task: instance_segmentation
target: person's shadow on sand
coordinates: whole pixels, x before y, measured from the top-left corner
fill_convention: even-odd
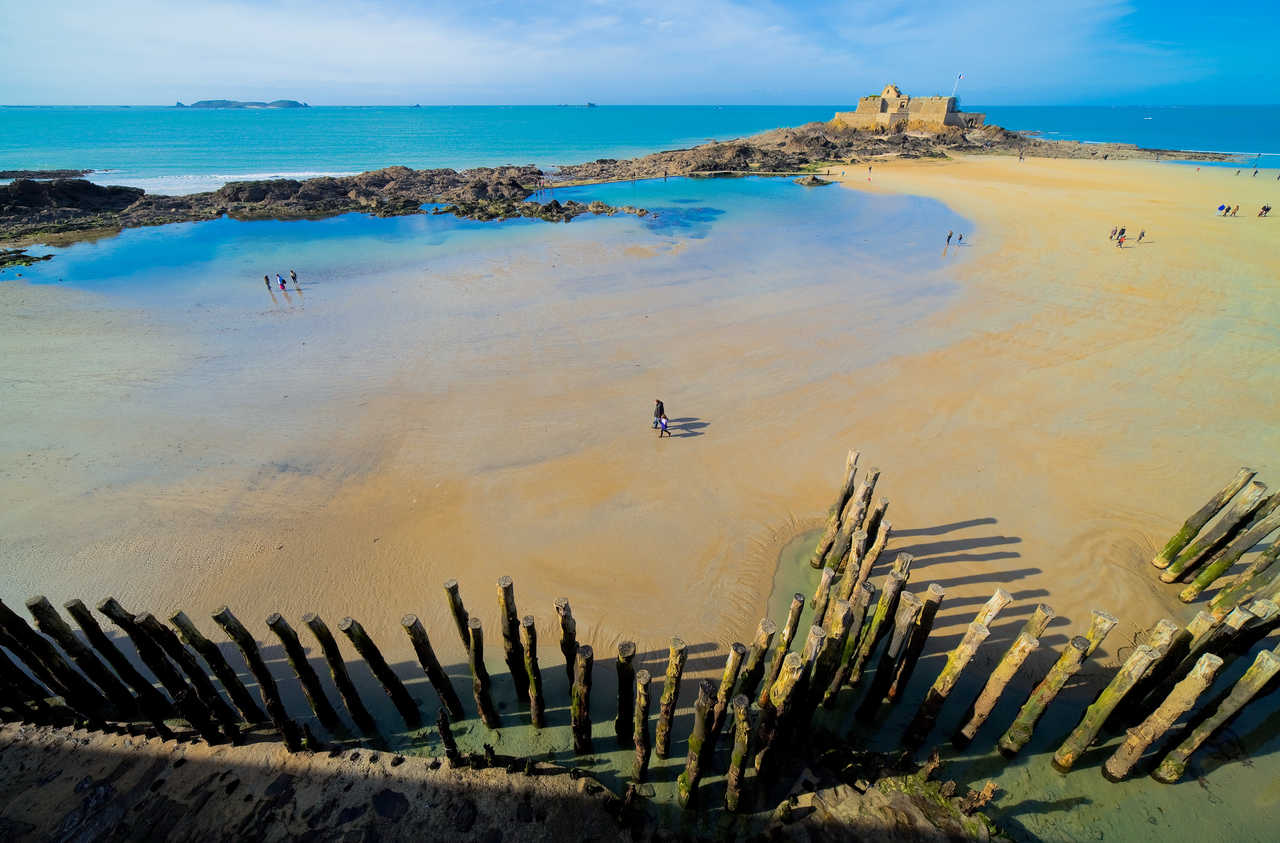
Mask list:
[[[709,423],[696,417],[683,417],[669,420],[672,437],[684,438],[702,436],[705,428],[709,427]]]

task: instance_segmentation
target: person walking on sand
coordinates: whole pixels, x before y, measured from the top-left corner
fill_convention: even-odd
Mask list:
[[[658,419],[660,429],[659,438],[665,435],[670,438],[671,434],[669,428],[669,421],[665,413]]]
[[[1140,230],[1140,232],[1136,242],[1141,244],[1145,236],[1145,230]]]
[[[269,275],[264,275],[264,284],[269,291],[271,287]]]
[[[655,406],[653,416],[653,428],[657,430],[660,426],[660,420],[665,418],[665,409],[663,401],[660,399],[655,399]]]
[[[1109,240],[1114,240],[1118,231],[1118,227],[1114,225],[1110,232],[1109,236]]]
[[[279,272],[276,277],[279,287],[282,291],[286,289],[286,283],[283,277]]]
[[[291,268],[290,273],[290,278],[296,287],[298,286],[297,275],[295,271]]]
[[[960,233],[957,238],[957,245],[961,245],[963,242],[964,234]]]
[[[946,245],[949,246],[953,237],[954,232],[950,230],[949,231],[946,238]]]

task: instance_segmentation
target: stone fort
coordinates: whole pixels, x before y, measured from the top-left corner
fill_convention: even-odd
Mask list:
[[[837,112],[834,119],[854,129],[900,131],[915,129],[938,131],[947,127],[970,128],[984,125],[985,114],[962,112],[957,109],[957,97],[912,97],[902,94],[896,85],[888,84],[880,94],[860,98],[855,112]]]

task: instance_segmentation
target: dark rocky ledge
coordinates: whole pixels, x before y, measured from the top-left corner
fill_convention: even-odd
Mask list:
[[[78,178],[93,172],[94,170],[58,169],[50,170],[0,170],[0,179],[31,179],[42,180],[74,178]]]

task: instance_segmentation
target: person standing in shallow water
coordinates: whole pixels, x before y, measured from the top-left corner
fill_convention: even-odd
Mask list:
[[[290,277],[296,289],[297,285],[298,287],[297,275],[295,271],[291,269],[289,275],[290,273]]]
[[[950,230],[949,231],[946,238],[946,245],[949,246],[953,237],[954,232]]]
[[[653,428],[657,430],[660,426],[660,421],[665,418],[665,409],[663,401],[660,399],[655,399],[655,404],[653,422]]]
[[[270,280],[269,275],[264,275],[264,283],[268,290],[272,289],[271,288]]]

